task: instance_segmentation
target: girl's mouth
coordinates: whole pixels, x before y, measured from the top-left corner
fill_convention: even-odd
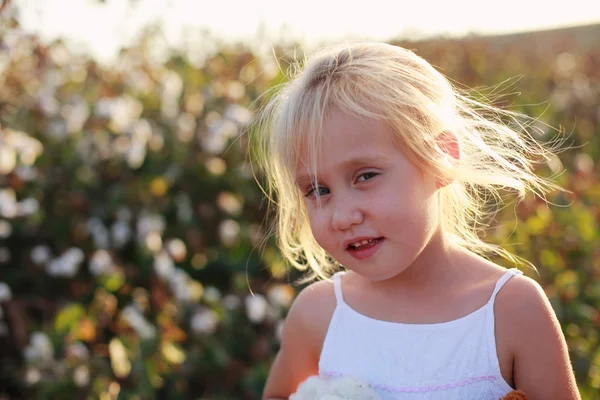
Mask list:
[[[382,237],[366,240],[350,244],[347,248],[348,253],[357,259],[362,260],[367,258],[375,254],[379,249],[382,245],[384,238]]]

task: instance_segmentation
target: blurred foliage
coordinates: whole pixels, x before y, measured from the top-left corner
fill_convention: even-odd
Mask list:
[[[264,239],[265,203],[246,162],[247,127],[252,117],[250,105],[258,96],[284,77],[273,58],[259,57],[243,47],[218,46],[219,50],[200,62],[175,53],[163,64],[151,59],[147,41],[123,51],[116,64],[104,69],[88,58],[72,54],[59,42],[46,46],[13,26],[0,32],[0,398],[75,399],[258,399],[277,346],[282,320],[297,290],[290,285],[299,274],[286,270],[272,242]],[[557,205],[549,208],[532,196],[513,210],[504,210],[488,237],[538,265],[539,276],[528,270],[544,287],[562,323],[583,397],[592,400],[600,387],[600,245],[598,227],[600,212],[599,144],[600,52],[569,47],[550,50],[520,46],[494,48],[475,38],[462,41],[437,41],[401,44],[414,49],[453,79],[470,86],[501,82],[516,75],[523,75],[517,86],[522,95],[506,96],[512,109],[532,115],[544,114],[541,120],[553,126],[563,124],[577,147],[559,155],[566,169],[558,181],[572,193],[555,193],[548,199]],[[548,138],[555,133],[540,123]],[[283,57],[288,49],[275,49]]]

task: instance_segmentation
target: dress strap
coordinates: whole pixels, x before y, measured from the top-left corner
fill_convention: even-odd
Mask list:
[[[512,277],[518,275],[523,275],[522,271],[521,271],[516,268],[511,268],[513,269],[508,269],[499,279],[496,284],[492,294],[489,300],[488,304],[493,304],[495,300],[495,298],[498,293],[507,281]]]
[[[488,348],[489,349],[488,354],[490,364],[493,373],[496,377],[501,385],[510,390],[510,386],[506,383],[502,377],[499,361],[497,353],[495,327],[495,322],[494,303],[497,294],[510,278],[517,275],[522,275],[522,271],[515,268],[507,270],[499,279],[496,284],[494,290],[486,307],[488,311],[486,317],[487,321],[486,325]]]
[[[336,299],[337,304],[340,305],[344,303],[342,291],[341,278],[344,272],[342,271],[338,271],[340,272],[335,273],[332,277],[334,287],[334,291]]]

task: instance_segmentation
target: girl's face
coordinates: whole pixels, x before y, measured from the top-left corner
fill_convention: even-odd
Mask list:
[[[314,176],[309,165],[302,164],[308,158],[303,156],[297,168],[297,184],[304,197],[312,232],[319,245],[341,264],[368,279],[377,281],[390,278],[404,271],[421,253],[431,238],[438,224],[435,180],[426,177],[414,164],[410,162],[394,142],[392,130],[381,121],[360,119],[335,110],[325,122],[320,151],[317,155],[317,182],[310,182]]]

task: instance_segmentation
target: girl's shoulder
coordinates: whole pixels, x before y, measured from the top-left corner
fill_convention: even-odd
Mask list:
[[[518,275],[511,278],[498,293],[494,307],[499,353],[503,347],[513,355],[513,377],[518,389],[522,390],[526,393],[536,394],[535,398],[556,398],[573,399],[578,398],[576,385],[572,374],[567,346],[560,324],[551,304],[543,289],[535,280],[522,275]]]
[[[538,282],[524,275],[516,275],[509,279],[498,293],[494,306],[495,317],[498,327],[507,333],[511,333],[516,338],[522,337],[524,329],[528,330],[529,334],[536,333],[541,329],[547,329],[549,323],[557,323],[555,314],[547,296]]]
[[[333,281],[330,279],[315,282],[307,286],[296,296],[287,316],[285,324],[288,326],[288,331],[293,331],[294,337],[301,337],[307,346],[313,347],[312,350],[319,354],[332,316],[336,306]]]

